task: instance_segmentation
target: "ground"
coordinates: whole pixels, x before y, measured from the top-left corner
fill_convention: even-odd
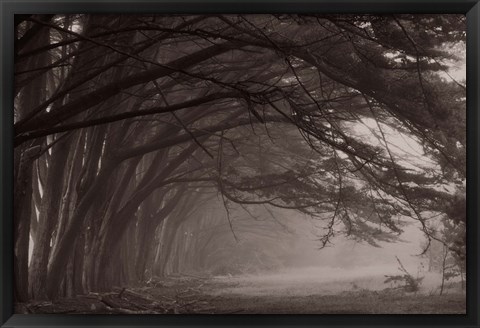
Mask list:
[[[458,288],[451,286],[444,291],[443,295],[439,295],[438,289],[422,290],[417,293],[406,293],[399,289],[375,286],[372,278],[349,281],[336,281],[313,283],[306,281],[281,279],[277,276],[239,276],[205,277],[184,275],[152,280],[148,285],[140,287],[116,288],[110,293],[93,293],[72,299],[60,299],[53,302],[33,302],[16,304],[16,313],[101,313],[124,314],[174,314],[193,313],[216,314],[427,314],[463,314],[466,310],[465,293]]]

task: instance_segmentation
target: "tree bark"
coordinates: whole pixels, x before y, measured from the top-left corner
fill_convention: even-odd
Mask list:
[[[51,166],[48,170],[48,175],[46,185],[42,199],[42,204],[40,210],[39,224],[32,255],[32,259],[29,270],[29,288],[32,298],[38,300],[48,299],[46,290],[48,261],[51,247],[52,233],[59,216],[59,211],[64,185],[66,164],[69,152],[68,142],[69,138],[65,139],[53,146]]]
[[[25,159],[21,158],[17,160],[21,163],[15,165],[17,168],[16,180],[14,187],[14,239],[15,243],[14,248],[14,297],[16,301],[23,302],[28,300],[28,258],[30,230],[31,206],[28,205],[32,202],[31,196],[32,194],[32,175],[31,162]]]

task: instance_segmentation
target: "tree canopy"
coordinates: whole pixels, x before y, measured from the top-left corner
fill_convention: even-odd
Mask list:
[[[416,221],[428,239],[443,240],[431,222],[442,219],[454,226],[456,240],[464,239],[465,222],[466,133],[465,82],[451,77],[449,62],[464,60],[449,49],[464,46],[466,30],[464,15],[156,15],[20,15],[16,21],[15,58],[15,244],[16,295],[18,299],[53,297],[101,289],[126,281],[144,279],[146,270],[162,274],[179,266],[171,258],[175,252],[200,252],[216,233],[206,234],[195,242],[177,232],[189,222],[189,231],[212,231],[217,221],[198,210],[214,196],[225,207],[224,215],[235,238],[235,225],[231,216],[234,207],[250,211],[252,206],[297,210],[323,223],[319,244],[325,247],[333,235],[342,233],[377,246],[379,241],[391,241],[402,232],[403,217]],[[33,249],[30,264],[28,258],[29,244]]]

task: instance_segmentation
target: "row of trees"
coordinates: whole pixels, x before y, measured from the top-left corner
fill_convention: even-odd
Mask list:
[[[465,17],[456,15],[155,15],[16,15],[15,66],[15,155],[14,159],[15,291],[16,300],[58,298],[143,281],[148,274],[163,275],[189,265],[201,268],[209,240],[228,233],[237,238],[231,211],[234,203],[249,212],[255,205],[297,210],[322,222],[321,247],[338,232],[375,244],[379,240],[390,240],[403,231],[395,218],[405,215],[419,222],[428,240],[440,238],[429,222],[444,217],[457,228],[456,243],[464,246],[465,215],[463,182],[465,178],[465,87],[461,81],[446,80],[438,74],[447,70],[444,61],[453,57],[445,48],[465,41]],[[428,167],[420,165],[417,157],[407,162],[393,146],[392,134],[405,136],[423,145],[423,150],[437,165]],[[223,205],[224,213],[210,216],[204,208],[214,198]],[[360,136],[356,128],[372,121],[370,137]],[[228,225],[228,231],[214,232],[220,215]],[[456,186],[456,194],[440,189],[442,185]],[[261,232],[259,219],[249,229]],[[464,259],[464,248],[451,248]]]

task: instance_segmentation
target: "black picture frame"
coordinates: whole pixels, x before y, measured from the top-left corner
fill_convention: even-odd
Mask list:
[[[301,1],[285,0],[234,1],[224,0],[195,1],[191,0],[168,1],[156,0],[145,1],[122,0],[116,1],[106,0],[76,1],[58,0],[48,1],[0,0],[1,34],[0,40],[1,58],[0,74],[1,78],[0,143],[0,204],[1,216],[0,233],[1,237],[0,250],[0,325],[5,328],[16,327],[168,327],[178,326],[201,327],[236,327],[247,326],[251,327],[270,326],[293,327],[307,326],[336,327],[370,326],[381,327],[480,327],[479,314],[480,285],[478,279],[480,273],[479,248],[480,227],[478,223],[479,166],[480,152],[478,130],[480,126],[479,111],[479,95],[480,5],[477,0],[436,0],[432,1],[400,0],[391,1],[381,0],[358,1],[346,0],[305,0]],[[311,12],[334,13],[447,13],[466,14],[467,18],[467,174],[467,215],[468,219],[467,240],[467,315],[254,315],[54,315],[25,315],[13,314],[13,231],[12,227],[13,177],[13,49],[14,42],[13,23],[15,14],[38,13],[146,13],[156,12],[165,14],[184,13],[307,13]]]

